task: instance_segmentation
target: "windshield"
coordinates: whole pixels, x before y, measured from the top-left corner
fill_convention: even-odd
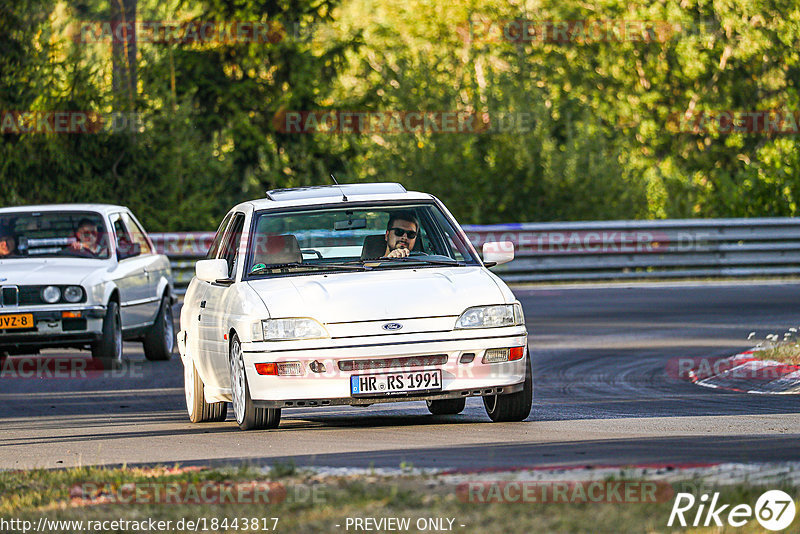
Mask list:
[[[249,244],[245,273],[257,277],[295,273],[299,271],[320,272],[338,269],[347,270],[355,268],[384,269],[429,266],[442,266],[479,265],[478,261],[464,234],[453,226],[435,204],[420,203],[394,206],[363,206],[347,208],[322,208],[278,213],[269,211],[255,213]],[[411,254],[402,258],[385,258],[393,248],[407,248]]]
[[[109,257],[107,236],[108,232],[101,215],[95,212],[75,211],[50,211],[32,212],[0,213],[0,259],[8,259],[34,257],[67,256],[100,259],[105,259]]]

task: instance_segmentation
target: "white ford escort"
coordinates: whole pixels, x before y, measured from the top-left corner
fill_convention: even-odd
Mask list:
[[[314,187],[268,191],[267,198],[236,205],[223,219],[206,259],[198,261],[182,307],[178,345],[184,366],[186,404],[191,422],[224,421],[230,401],[241,429],[273,428],[279,424],[281,409],[424,400],[432,414],[456,414],[464,410],[466,397],[480,396],[492,421],[522,421],[531,413],[532,377],[522,307],[507,286],[486,268],[513,259],[511,243],[485,243],[482,261],[449,211],[433,195],[406,191],[400,184],[385,183]]]

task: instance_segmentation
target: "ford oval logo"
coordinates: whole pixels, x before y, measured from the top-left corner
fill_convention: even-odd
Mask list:
[[[399,330],[403,328],[403,325],[398,323],[391,322],[383,325],[382,328],[387,331],[395,331]]]

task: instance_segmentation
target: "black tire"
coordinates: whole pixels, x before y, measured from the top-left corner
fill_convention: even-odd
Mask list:
[[[154,361],[162,361],[169,360],[174,350],[176,343],[171,300],[168,295],[164,295],[161,300],[160,307],[153,325],[148,330],[143,340],[144,353],[147,360]]]
[[[244,367],[240,343],[237,335],[233,334],[231,338],[229,358],[230,368],[232,398],[232,404],[237,423],[242,430],[250,430],[275,428],[279,425],[281,414],[281,408],[260,408],[255,406],[252,400]]]
[[[118,303],[114,301],[109,301],[103,322],[101,339],[92,343],[91,348],[93,358],[103,361],[105,366],[118,367],[122,365],[122,336],[120,312]]]
[[[526,373],[523,390],[511,394],[484,396],[483,401],[487,414],[493,422],[516,422],[525,420],[530,414],[532,406],[533,390],[531,364],[529,355],[526,355]]]
[[[190,421],[194,423],[226,421],[227,413],[227,402],[206,403],[204,396],[204,385],[194,365],[193,361],[189,358],[189,364],[184,367],[185,393],[186,403]]]
[[[452,399],[432,400],[426,400],[428,409],[432,415],[453,415],[461,413],[464,410],[466,402],[466,397]]]

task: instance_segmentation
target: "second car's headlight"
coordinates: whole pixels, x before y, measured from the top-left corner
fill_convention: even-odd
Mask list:
[[[253,341],[274,341],[325,338],[330,337],[326,329],[316,320],[309,318],[285,318],[283,319],[272,319],[260,321],[260,323],[254,323],[253,328]]]
[[[42,299],[46,302],[51,304],[59,301],[61,297],[61,291],[58,287],[54,286],[48,286],[43,289],[41,293]]]
[[[458,319],[455,326],[456,329],[482,328],[487,328],[511,326],[524,325],[524,318],[520,303],[506,305],[480,306],[467,309]]]
[[[64,290],[64,299],[68,302],[72,303],[76,303],[81,301],[83,297],[83,289],[79,286],[67,286]]]

